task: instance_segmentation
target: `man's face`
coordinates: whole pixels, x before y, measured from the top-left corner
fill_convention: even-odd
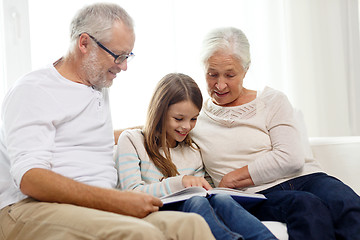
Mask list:
[[[114,57],[105,51],[95,44],[94,43],[95,48],[90,52],[86,59],[84,59],[83,66],[86,77],[90,85],[94,86],[99,89],[109,87],[113,84],[113,80],[120,71],[127,71],[127,60],[123,61],[124,62],[118,64],[114,63]],[[128,54],[132,51],[134,44],[135,38],[134,33],[123,24],[118,22],[116,22],[113,27],[111,34],[111,41],[102,43],[104,45],[111,51],[117,55]]]

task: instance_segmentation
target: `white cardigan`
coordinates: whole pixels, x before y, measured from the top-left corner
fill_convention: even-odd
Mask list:
[[[242,190],[253,192],[257,192],[268,188],[295,177],[302,175],[321,171],[320,167],[314,159],[305,157],[304,148],[298,128],[297,122],[294,116],[294,111],[286,96],[280,92],[270,88],[266,87],[262,92],[258,92],[256,99],[249,103],[240,106],[230,107],[223,107],[216,105],[209,99],[205,102],[196,126],[192,131],[191,135],[194,140],[200,147],[206,171],[210,175],[216,187],[224,175],[229,172],[242,167],[248,165],[249,172],[255,184],[256,185]]]

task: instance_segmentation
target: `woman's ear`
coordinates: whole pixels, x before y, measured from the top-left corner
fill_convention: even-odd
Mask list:
[[[243,69],[245,70],[244,77],[243,77],[244,79],[248,71],[249,67],[245,68],[247,69]]]

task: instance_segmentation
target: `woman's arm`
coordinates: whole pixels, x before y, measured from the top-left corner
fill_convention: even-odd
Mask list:
[[[220,183],[221,186],[240,188],[247,187],[253,185],[258,185],[274,181],[278,179],[283,178],[292,174],[299,170],[304,164],[305,160],[300,135],[298,131],[298,127],[294,115],[294,110],[285,95],[281,94],[267,102],[269,106],[267,112],[266,124],[271,144],[271,150],[263,154],[243,168],[237,169],[225,175]]]
[[[305,156],[300,134],[299,129],[298,122],[295,117],[294,110],[285,94],[280,94],[268,101],[269,107],[267,113],[266,124],[271,144],[271,150],[261,155],[254,161],[249,164],[248,169],[251,176],[256,186],[257,185],[270,182],[293,175],[303,167],[305,163]]]
[[[248,170],[248,165],[230,172],[224,176],[221,180],[219,184],[219,187],[236,188],[242,188],[250,186],[253,186],[254,184]]]

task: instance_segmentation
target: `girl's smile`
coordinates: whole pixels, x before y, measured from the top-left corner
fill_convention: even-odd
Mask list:
[[[171,147],[175,147],[177,142],[181,142],[185,139],[188,134],[195,126],[199,114],[199,110],[190,100],[186,100],[170,105],[166,118],[166,132],[167,140],[170,146]]]

